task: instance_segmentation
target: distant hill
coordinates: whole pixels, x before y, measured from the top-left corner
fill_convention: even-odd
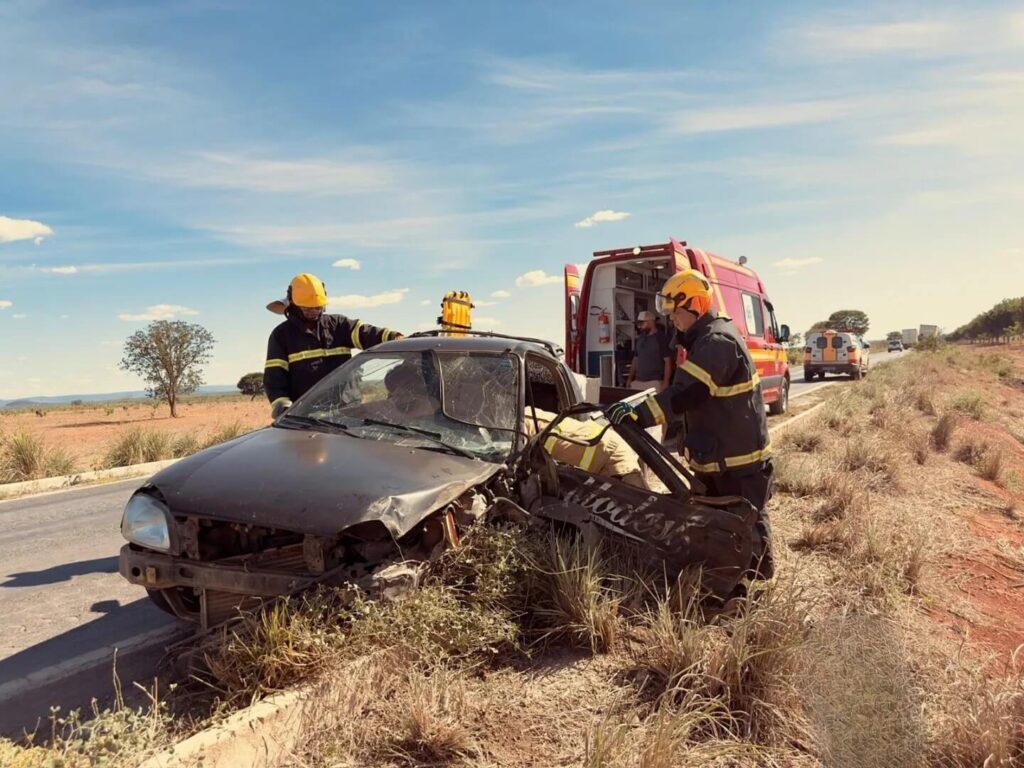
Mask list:
[[[143,391],[124,391],[120,392],[93,394],[76,394],[56,396],[40,396],[10,400],[0,400],[0,409],[12,409],[35,408],[46,406],[65,405],[77,400],[89,403],[99,403],[113,401],[145,398],[149,396]],[[210,385],[200,387],[196,394],[204,395],[220,394],[238,392],[237,387],[226,385]]]

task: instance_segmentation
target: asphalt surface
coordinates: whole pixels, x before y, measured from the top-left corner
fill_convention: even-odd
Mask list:
[[[0,733],[9,732],[27,710],[25,693],[56,685],[56,693],[63,693],[59,680],[91,665],[103,667],[102,678],[109,688],[115,649],[135,646],[139,638],[165,628],[169,631],[178,622],[152,605],[144,591],[121,578],[117,572],[117,556],[123,541],[119,530],[120,516],[127,499],[144,479],[135,479],[118,483],[0,502],[0,615],[3,619],[0,635]]]
[[[117,572],[117,554],[123,542],[119,529],[121,513],[130,494],[144,482],[142,478],[0,503],[0,615],[3,619],[0,641],[0,734],[11,734],[56,702],[68,707],[87,704],[95,686],[108,687],[115,648],[133,656],[118,655],[118,668],[124,683],[134,677],[145,679],[154,672],[167,642],[191,629],[153,606],[142,588],[128,584]],[[800,367],[792,369],[791,399],[822,386],[820,381],[804,383]],[[900,355],[872,354],[873,366]],[[829,377],[825,380],[843,381],[846,377]]]

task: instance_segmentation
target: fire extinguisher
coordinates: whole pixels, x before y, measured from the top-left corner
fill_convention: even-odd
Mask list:
[[[602,309],[598,316],[598,325],[599,343],[609,343],[611,339],[610,318],[607,310]]]

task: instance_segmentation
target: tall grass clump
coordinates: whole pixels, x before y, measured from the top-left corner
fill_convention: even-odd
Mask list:
[[[212,433],[203,441],[202,448],[207,448],[233,439],[249,431],[250,430],[237,420],[228,424],[221,426]]]
[[[950,402],[950,407],[955,411],[966,415],[975,420],[982,420],[984,413],[985,402],[982,395],[976,391],[972,390],[966,390],[957,394]]]
[[[0,433],[0,483],[11,483],[73,474],[77,469],[75,459],[63,448],[49,449],[41,438],[28,430],[23,430],[9,436]]]
[[[956,417],[952,412],[947,412],[942,414],[938,421],[932,429],[930,433],[930,441],[933,448],[937,451],[942,452],[948,449],[952,435],[956,427]]]
[[[165,460],[174,457],[172,435],[155,430],[133,427],[120,434],[109,447],[103,461],[104,467],[118,467]]]

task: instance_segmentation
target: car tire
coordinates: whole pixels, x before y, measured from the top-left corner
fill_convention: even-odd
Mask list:
[[[859,366],[851,372],[851,379],[855,380],[860,380],[862,377],[862,370]]]
[[[809,372],[805,371],[803,375],[803,380],[805,383],[809,383],[813,381],[815,375],[813,372]]]
[[[769,405],[769,413],[773,415],[784,415],[788,409],[789,390],[790,382],[788,378],[784,378],[780,391],[778,399]]]
[[[173,587],[168,589],[160,589],[146,588],[147,593],[153,604],[161,610],[177,618],[184,618],[188,620],[190,616],[195,616],[198,621],[200,606],[199,599],[191,588],[183,587]],[[174,609],[175,604],[180,608],[181,612]]]
[[[177,616],[164,593],[164,590],[147,588],[146,591],[153,604],[161,610],[173,616]]]

